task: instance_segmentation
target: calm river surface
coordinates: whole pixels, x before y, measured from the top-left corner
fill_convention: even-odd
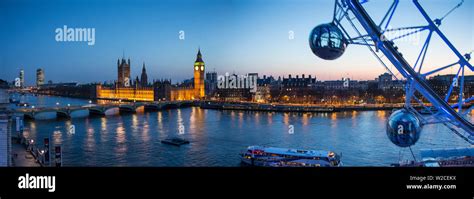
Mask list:
[[[251,145],[261,145],[307,149],[331,150],[342,154],[342,160],[345,166],[388,166],[392,163],[397,163],[399,159],[412,160],[410,150],[400,148],[391,143],[385,134],[385,124],[390,112],[382,111],[373,111],[305,114],[208,110],[194,107],[151,112],[140,110],[135,114],[120,115],[112,110],[104,117],[87,117],[87,111],[75,113],[71,120],[55,120],[55,113],[42,113],[37,120],[24,122],[24,136],[37,140],[40,145],[45,137],[51,137],[52,143],[63,147],[63,166],[232,166],[240,166],[239,153]],[[419,142],[411,149],[419,157],[419,149],[429,149],[459,147],[466,147],[470,145],[441,125],[431,125],[424,128]],[[48,96],[38,96],[26,95],[19,97],[22,101],[37,106],[55,106],[57,102],[61,104],[82,105],[89,104],[88,100]],[[190,144],[179,147],[161,144],[160,140],[175,136],[180,136],[190,140]],[[67,129],[72,123],[75,127],[75,134],[68,133]],[[179,135],[179,125],[184,126],[184,135]],[[289,133],[289,125],[294,125],[294,134]]]

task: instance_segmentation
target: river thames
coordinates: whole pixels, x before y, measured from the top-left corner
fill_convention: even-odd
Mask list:
[[[138,110],[136,114],[118,114],[118,110],[109,111],[105,117],[87,117],[88,111],[74,113],[71,120],[55,119],[55,113],[41,113],[36,120],[24,121],[24,136],[37,140],[38,146],[42,146],[43,138],[50,137],[53,145],[61,145],[63,150],[63,166],[150,166],[155,167],[222,166],[231,167],[240,166],[239,153],[243,151],[250,145],[261,145],[290,148],[331,150],[342,154],[343,166],[389,166],[402,160],[414,160],[408,148],[399,148],[390,142],[385,131],[385,123],[391,112],[385,111],[357,111],[330,113],[285,113],[236,111],[203,109],[196,107],[191,107],[153,112]],[[461,147],[471,146],[442,125],[430,125],[424,127],[419,142],[411,148],[418,159],[420,149],[431,149]],[[89,104],[89,100],[47,96],[24,95],[19,97],[21,101],[37,106],[55,106],[56,104],[85,105]],[[189,140],[191,144],[178,147],[162,144],[161,140],[170,137],[181,137]],[[75,134],[68,133],[69,125],[75,125]],[[291,124],[294,131],[290,131]]]

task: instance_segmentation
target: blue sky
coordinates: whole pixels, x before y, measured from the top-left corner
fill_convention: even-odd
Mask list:
[[[312,28],[318,24],[331,22],[334,2],[330,0],[173,0],[165,1],[121,0],[81,1],[75,0],[61,1],[13,0],[2,0],[0,4],[0,23],[2,27],[0,34],[0,78],[11,81],[17,76],[21,67],[25,70],[27,84],[33,84],[35,80],[35,70],[40,67],[45,70],[46,79],[56,82],[75,81],[83,83],[116,79],[116,62],[125,52],[125,57],[131,59],[133,76],[140,75],[142,63],[146,62],[149,79],[172,78],[174,82],[192,77],[192,69],[198,47],[201,48],[208,71],[245,73],[252,72],[276,76],[291,74],[310,74],[320,79],[339,79],[344,76],[356,79],[372,79],[385,71],[365,47],[359,46],[350,46],[342,57],[334,61],[324,61],[313,55],[308,45],[308,35]],[[473,14],[474,2],[467,0],[464,5],[449,16],[441,28],[462,53],[474,50]],[[55,42],[55,29],[64,25],[75,28],[95,28],[95,46],[89,46],[83,42]],[[458,0],[420,0],[433,18],[441,16],[459,2]],[[416,23],[419,16],[410,1],[402,0],[399,8],[405,12],[398,12],[393,23],[420,25]],[[392,1],[384,0],[367,3],[369,11],[373,10],[374,16],[380,16]],[[446,51],[435,45],[429,56],[436,58],[431,63],[443,65],[452,62],[442,59]],[[417,50],[408,46],[404,54],[415,54]],[[296,36],[292,41],[288,39],[288,31],[293,31]],[[185,31],[185,40],[179,40],[179,30]]]

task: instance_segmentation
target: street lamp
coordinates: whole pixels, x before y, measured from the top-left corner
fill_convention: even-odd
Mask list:
[[[60,105],[59,104],[59,102],[56,102],[56,106]]]
[[[70,107],[70,104],[67,104],[68,107]]]

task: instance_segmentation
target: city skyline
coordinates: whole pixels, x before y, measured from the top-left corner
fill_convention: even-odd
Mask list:
[[[216,73],[214,74],[222,76],[233,75],[242,75],[257,74],[259,79],[273,78],[275,81],[280,80],[295,78],[297,79],[300,78],[304,79],[306,74],[306,78],[313,78],[317,81],[320,82],[343,81],[347,80],[354,81],[377,81],[381,76],[385,75],[389,75],[394,78],[396,77],[388,72],[384,71],[372,77],[368,77],[367,79],[359,79],[353,78],[349,75],[342,75],[338,77],[331,79],[321,79],[313,74],[309,73],[292,73],[284,74],[276,76],[271,74],[263,73],[256,73],[248,72],[241,71],[240,73],[235,71],[231,73],[228,72],[224,73],[219,73],[214,70],[210,71],[205,71],[205,74]],[[88,82],[82,82],[71,80],[72,81],[63,82],[53,81],[53,79],[46,79],[43,68],[38,68],[34,70],[34,78],[31,84],[23,83],[28,80],[23,79],[25,75],[24,69],[20,69],[18,72],[18,78],[21,82],[21,87],[34,87],[40,85],[54,83],[52,84],[61,83],[94,84],[98,83],[103,84],[119,84],[120,80],[116,78],[114,79],[100,80]],[[168,77],[152,77],[148,79],[149,76],[146,73],[145,63],[142,63],[140,73],[130,75],[130,80],[133,84],[138,83],[134,80],[139,79],[138,85],[144,86],[142,84],[151,85],[155,82],[166,81],[170,81],[170,83],[178,85],[188,82],[192,81],[194,77],[185,78],[179,81],[173,79]],[[438,76],[452,76],[456,74],[448,73],[447,74],[430,76],[429,79]],[[42,76],[41,80],[38,79],[38,71],[41,71]],[[146,82],[141,82],[144,76],[142,75],[146,75]],[[6,80],[8,82],[14,84],[16,79],[10,81]],[[398,81],[400,80],[394,79],[392,81]],[[43,82],[38,85],[38,81]],[[118,61],[123,60],[121,57]],[[466,75],[469,76],[474,76],[474,75]],[[117,73],[121,71],[115,71]]]
[[[474,61],[474,0],[0,0],[0,113],[0,168],[6,171],[0,173],[0,197],[47,197],[60,195],[129,192],[135,195],[151,190],[152,197],[163,192],[175,193],[187,192],[191,194],[213,192],[222,184],[229,193],[270,192],[306,192],[310,190],[323,190],[311,196],[336,195],[347,187],[364,196],[414,195],[451,197],[458,194],[472,197],[472,181],[464,170],[474,167]],[[311,168],[309,173],[301,172],[303,168]],[[177,192],[167,187],[177,187]]]
[[[35,69],[42,68],[45,72],[45,81],[62,82],[76,81],[80,83],[99,82],[106,80],[114,80],[116,72],[115,61],[123,55],[132,60],[131,68],[132,78],[140,74],[142,63],[146,62],[149,79],[171,78],[176,83],[192,77],[191,68],[196,50],[200,47],[206,57],[207,71],[215,71],[221,74],[234,72],[239,74],[252,72],[269,75],[276,77],[291,74],[313,74],[321,80],[339,79],[344,76],[357,80],[370,80],[386,71],[364,47],[349,46],[346,53],[339,59],[331,62],[322,60],[314,56],[308,46],[307,39],[310,30],[316,25],[331,21],[333,1],[302,1],[295,3],[285,0],[272,2],[264,1],[197,1],[183,0],[178,2],[167,1],[158,3],[144,1],[132,5],[132,1],[119,1],[111,5],[106,1],[92,2],[85,4],[78,2],[50,2],[39,5],[33,1],[22,7],[22,2],[2,1],[0,18],[8,32],[0,33],[4,54],[0,55],[0,66],[5,69],[0,78],[10,82],[17,77],[20,69],[25,69],[25,85],[33,85],[35,81]],[[465,2],[465,5],[455,12],[441,28],[452,40],[462,53],[473,50],[472,18],[466,17],[473,6],[473,2]],[[67,43],[54,41],[55,29],[65,26],[76,28],[96,28],[96,45],[90,46],[85,43]],[[431,5],[421,1],[433,11],[433,16],[440,16],[447,11],[444,7],[452,7],[458,1],[444,1]],[[433,50],[434,57],[439,57],[437,62],[444,64],[441,51]],[[384,3],[372,2],[374,7],[384,10],[389,6]],[[410,2],[403,1],[400,5],[404,8],[411,7]],[[294,32],[294,40],[288,38],[289,30]],[[401,21],[411,20],[411,14],[407,14]],[[180,31],[184,31],[185,39],[180,41]],[[456,31],[460,26],[464,27],[469,31]],[[101,11],[98,19],[94,13]]]

